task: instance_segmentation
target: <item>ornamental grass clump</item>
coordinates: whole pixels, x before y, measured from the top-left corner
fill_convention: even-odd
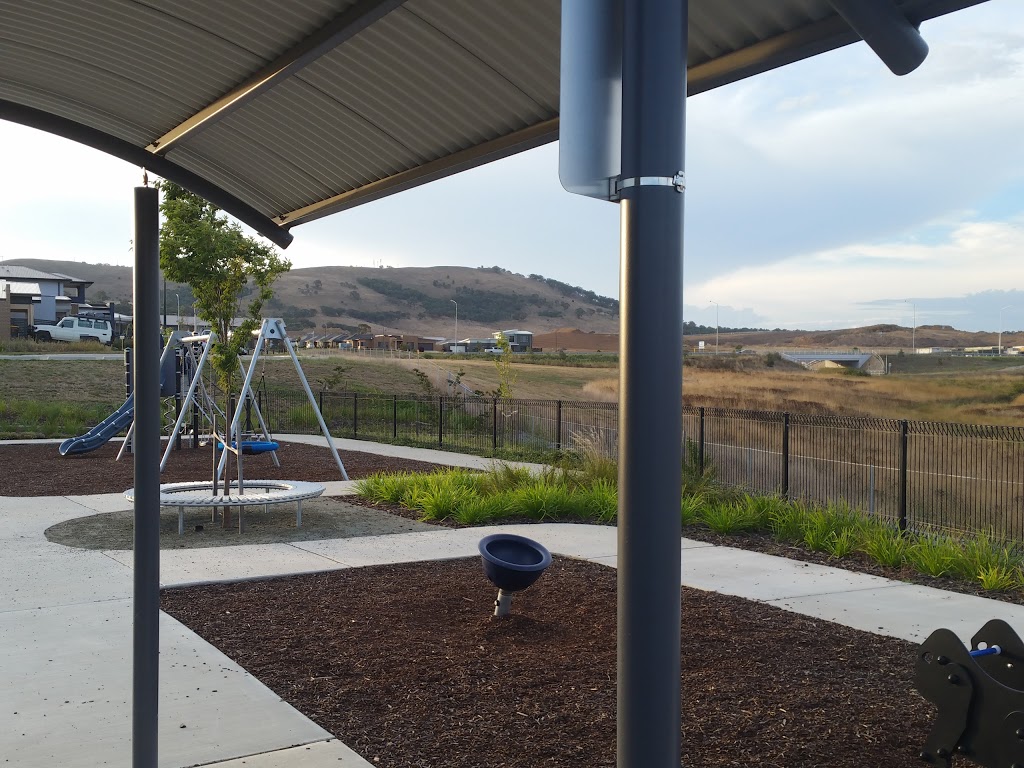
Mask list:
[[[357,481],[354,487],[358,494],[372,501],[386,503],[401,504],[415,484],[417,476],[408,473],[390,472],[378,472],[366,478]]]
[[[1020,569],[1011,569],[1000,566],[988,566],[979,571],[977,578],[983,589],[990,591],[1005,591],[1021,587],[1024,582]]]
[[[706,496],[700,492],[692,495],[684,493],[681,498],[681,520],[683,526],[693,525],[701,520],[702,511],[708,503]]]
[[[529,468],[516,466],[505,462],[494,462],[488,470],[480,476],[477,482],[480,493],[486,495],[493,495],[512,490],[533,481],[533,476]]]
[[[873,522],[865,528],[864,540],[860,549],[882,566],[900,568],[906,560],[909,547],[909,540],[898,529],[880,522]]]
[[[540,521],[550,518],[575,516],[579,508],[579,500],[566,486],[538,484],[523,486],[508,494],[508,508],[510,513],[519,516],[523,516]]]
[[[908,546],[906,553],[906,562],[919,572],[934,577],[940,577],[964,572],[966,560],[961,544],[948,536],[942,535],[920,535]]]
[[[826,551],[829,540],[834,536],[835,532],[832,519],[822,509],[813,509],[806,514],[803,521],[801,541],[805,547],[813,551]]]
[[[583,519],[593,519],[605,525],[616,521],[618,508],[617,499],[617,489],[614,484],[603,478],[599,478],[591,484],[589,488],[583,489],[576,494],[578,507],[576,511],[577,515]]]
[[[468,526],[484,524],[502,519],[508,515],[505,496],[498,496],[484,497],[478,496],[474,498],[468,497],[463,498],[461,503],[453,512],[451,516],[457,523]]]
[[[742,500],[733,502],[719,502],[706,505],[701,513],[701,521],[714,532],[724,535],[729,535],[757,529],[758,523],[758,516],[756,512],[751,510]]]
[[[792,504],[781,504],[770,510],[768,518],[768,527],[774,537],[779,540],[790,543],[796,543],[803,540],[803,532],[805,519],[808,513],[802,506]]]
[[[1024,558],[1007,542],[998,538],[989,532],[980,532],[967,537],[962,543],[963,561],[956,574],[962,578],[973,580],[980,577],[981,573],[1010,572],[1018,570],[1024,565]]]

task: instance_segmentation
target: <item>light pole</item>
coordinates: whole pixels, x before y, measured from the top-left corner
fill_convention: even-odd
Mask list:
[[[916,353],[916,303],[908,299],[904,303],[911,303],[912,307],[913,316],[912,335],[912,347],[914,352]]]
[[[1003,354],[1002,349],[1001,338],[1003,326],[1002,315],[1003,310],[1008,309],[1013,307],[1013,305],[1007,305],[999,308],[999,318],[998,341],[997,353],[1000,357]]]
[[[716,306],[716,355],[719,354],[719,334],[720,330],[719,321],[719,303],[709,299],[709,302]]]
[[[180,330],[181,321],[180,310],[180,298],[178,293],[174,294],[176,301],[176,330]]]
[[[452,351],[455,352],[458,345],[458,303],[454,299],[449,301],[455,305],[455,337]]]

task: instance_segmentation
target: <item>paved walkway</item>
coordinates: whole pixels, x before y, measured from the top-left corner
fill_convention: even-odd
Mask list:
[[[130,763],[131,617],[131,552],[75,550],[47,542],[44,529],[65,519],[129,508],[120,494],[21,499],[0,497],[0,688],[4,693],[0,714],[0,759],[13,766],[124,766]],[[160,767],[211,765],[226,768],[366,768],[369,764],[282,700],[228,658],[171,617],[161,615]],[[935,627],[948,626],[966,640],[993,616],[1024,627],[1024,607],[683,539],[681,584],[740,596],[880,634],[921,642]],[[479,538],[498,529],[523,533],[544,543],[552,552],[616,566],[616,529],[592,525],[539,524],[452,530],[447,529],[383,536],[276,544],[162,551],[161,574],[164,585],[246,579],[378,564],[474,556]],[[448,463],[487,462],[478,458],[352,441],[338,441],[341,447]]]

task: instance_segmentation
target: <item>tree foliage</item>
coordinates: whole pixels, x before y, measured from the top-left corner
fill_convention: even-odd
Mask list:
[[[513,367],[514,352],[508,339],[503,333],[499,333],[494,344],[502,351],[495,359],[495,364],[498,376],[498,386],[494,395],[499,398],[513,398],[513,389],[518,373]]]
[[[226,218],[216,206],[172,182],[161,182],[163,224],[160,233],[160,264],[166,278],[190,286],[197,316],[209,324],[217,335],[217,342],[211,350],[211,360],[223,389],[230,394],[233,376],[238,372],[239,355],[249,345],[253,330],[258,328],[264,303],[273,296],[272,285],[276,277],[290,269],[291,263],[279,255],[276,249],[246,235],[238,224]],[[232,332],[231,321],[240,315],[240,305],[243,295],[248,298],[247,316],[242,325]]]

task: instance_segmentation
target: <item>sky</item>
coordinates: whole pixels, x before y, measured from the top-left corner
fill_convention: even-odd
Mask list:
[[[684,258],[684,319],[711,326],[825,329],[888,323],[906,326],[940,324],[967,330],[1024,330],[1024,4],[1018,0],[993,0],[921,26],[931,52],[921,68],[903,78],[892,75],[863,42],[688,99]],[[568,194],[558,184],[558,144],[550,145],[295,228],[295,242],[284,252],[296,268],[335,264],[369,266],[498,265],[522,274],[539,273],[617,298],[619,214],[616,204]],[[131,265],[132,189],[141,180],[140,169],[71,142],[0,120],[0,259],[20,257]]]

